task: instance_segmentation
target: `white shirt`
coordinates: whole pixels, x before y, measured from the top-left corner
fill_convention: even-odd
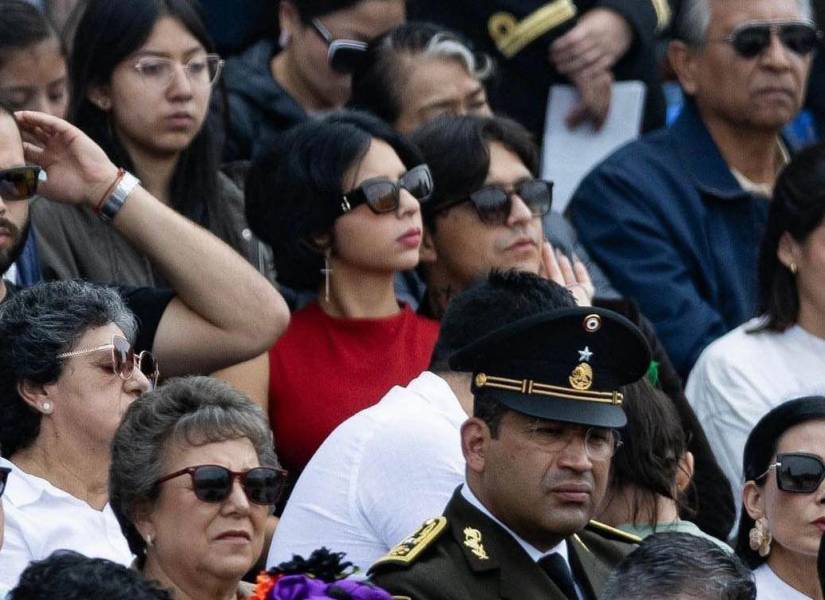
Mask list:
[[[563,541],[556,546],[545,552],[540,551],[517,534],[490,512],[475,495],[465,481],[461,489],[462,496],[466,500],[482,513],[502,527],[525,551],[534,562],[538,563],[542,558],[557,553],[561,555],[567,565],[570,572],[570,576],[574,578],[574,584],[579,598],[583,597],[580,588],[573,575],[573,570],[569,560],[568,552],[566,543]]]
[[[395,386],[375,405],[356,414],[337,427],[323,443],[307,465],[293,490],[274,535],[267,559],[267,568],[291,558],[294,553],[306,557],[321,545],[347,554],[346,558],[362,570],[362,574],[393,546],[418,529],[425,520],[441,514],[455,489],[463,481],[465,463],[461,449],[460,428],[467,416],[446,381],[426,370],[406,387]]]
[[[781,333],[766,331],[751,334],[747,333],[760,323],[760,319],[753,319],[715,341],[704,350],[690,374],[686,388],[686,395],[705,431],[713,451],[723,471],[731,483],[738,515],[743,481],[742,466],[744,446],[750,432],[761,417],[784,401],[804,396],[825,394],[825,340],[812,335],[797,325]]]
[[[757,600],[812,600],[810,597],[793,588],[777,576],[765,562],[753,571],[757,592]]]
[[[69,549],[91,557],[108,559],[126,566],[131,564],[133,557],[112,509],[108,504],[102,511],[97,511],[81,500],[54,486],[45,480],[26,473],[7,460],[0,458],[0,466],[12,468],[2,500],[5,516],[5,538],[0,554],[0,587],[14,587],[23,571],[31,561],[44,559],[57,549]]]

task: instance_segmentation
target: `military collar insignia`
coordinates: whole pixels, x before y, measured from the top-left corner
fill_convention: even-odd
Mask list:
[[[469,527],[465,527],[463,531],[465,538],[463,543],[480,560],[488,560],[489,558],[482,543],[482,533],[477,529]]]

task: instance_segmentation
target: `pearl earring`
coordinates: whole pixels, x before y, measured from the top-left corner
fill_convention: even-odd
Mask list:
[[[41,408],[43,413],[48,414],[52,413],[52,406],[50,402],[48,401],[43,402],[43,403]]]

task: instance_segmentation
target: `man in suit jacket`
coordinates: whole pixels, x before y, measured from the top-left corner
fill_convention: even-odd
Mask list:
[[[644,336],[627,320],[613,312],[584,306],[541,313],[502,327],[463,348],[449,359],[452,370],[473,372],[474,415],[461,428],[462,448],[466,463],[466,483],[457,489],[441,517],[429,520],[417,532],[400,543],[370,569],[372,580],[400,598],[452,600],[498,598],[517,600],[536,598],[565,599],[596,598],[611,568],[632,548],[636,539],[589,520],[605,495],[611,458],[619,444],[617,429],[626,423],[619,387],[643,377],[651,359]]]

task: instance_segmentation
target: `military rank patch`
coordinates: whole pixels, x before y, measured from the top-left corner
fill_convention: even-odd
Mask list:
[[[447,523],[447,519],[442,516],[427,521],[414,533],[406,538],[390,550],[388,554],[378,560],[370,568],[370,572],[380,565],[387,564],[407,565],[413,562],[418,555],[422,552],[434,541],[439,537],[446,527]]]

